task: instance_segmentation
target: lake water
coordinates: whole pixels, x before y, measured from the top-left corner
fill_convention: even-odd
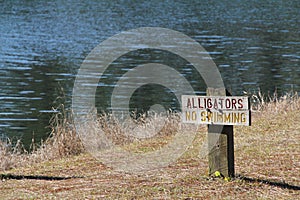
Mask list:
[[[279,1],[271,0],[262,1],[258,0],[250,1],[237,0],[227,1],[223,0],[157,1],[104,1],[88,0],[80,2],[71,0],[63,1],[58,0],[49,2],[32,0],[24,1],[10,1],[0,0],[0,137],[21,137],[25,143],[30,142],[33,135],[38,139],[44,137],[49,133],[48,122],[53,113],[53,109],[62,102],[69,108],[71,101],[72,89],[76,75],[81,63],[91,50],[104,40],[122,31],[146,26],[167,28],[182,32],[200,43],[210,54],[220,71],[227,88],[235,95],[242,95],[243,91],[253,92],[259,89],[264,93],[272,93],[276,91],[280,94],[291,91],[300,91],[300,25],[300,1],[296,0]],[[110,93],[113,76],[119,72],[119,68],[111,68],[108,72],[106,87],[99,88],[101,94],[97,101],[100,109],[108,106],[104,96]],[[150,57],[159,61],[164,52],[140,52],[136,55],[128,55],[123,59],[119,59],[119,63],[123,62],[124,70],[129,67],[125,65],[127,60],[145,59]],[[158,86],[146,86],[139,91],[152,93],[153,97],[162,96],[171,99],[170,104],[174,104],[172,96],[166,89]],[[188,78],[199,90],[199,94],[205,93],[205,85],[197,80],[190,70],[183,70],[182,74]],[[182,63],[187,66],[180,58],[172,58],[172,55],[166,55],[163,59],[173,60],[174,65]]]

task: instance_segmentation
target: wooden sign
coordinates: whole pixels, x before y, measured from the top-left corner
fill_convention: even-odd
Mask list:
[[[248,97],[240,96],[224,96],[227,95],[225,88],[207,88],[207,96],[182,95],[182,121],[186,123],[204,124],[208,124],[208,147],[209,151],[208,155],[209,167],[209,174],[212,175],[217,172],[224,177],[234,177],[235,173],[234,166],[234,152],[233,129],[233,125],[250,125],[251,123],[250,106]]]
[[[240,96],[202,96],[186,95],[182,95],[182,119],[184,123],[206,124],[215,125],[250,125],[250,118],[249,101],[248,97]]]

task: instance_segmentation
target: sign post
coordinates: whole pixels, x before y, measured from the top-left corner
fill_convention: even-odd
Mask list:
[[[182,119],[184,123],[204,124],[208,124],[208,147],[209,151],[208,155],[209,167],[209,175],[211,175],[218,171],[225,177],[235,177],[234,164],[234,148],[233,129],[233,125],[245,125],[249,126],[251,123],[251,117],[249,107],[249,102],[248,97],[240,96],[226,96],[226,92],[224,88],[207,88],[207,96],[182,95]]]

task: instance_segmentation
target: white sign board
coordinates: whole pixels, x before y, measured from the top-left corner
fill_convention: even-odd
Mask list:
[[[181,99],[182,101],[182,121],[185,123],[206,124],[223,125],[250,125],[250,115],[249,102],[248,97],[240,96],[202,96],[186,95],[182,95]]]

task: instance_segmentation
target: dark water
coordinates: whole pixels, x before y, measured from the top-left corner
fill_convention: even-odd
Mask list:
[[[85,57],[94,47],[107,38],[122,31],[134,28],[149,26],[169,28],[183,33],[198,41],[211,55],[219,69],[227,88],[235,95],[241,95],[243,91],[252,92],[259,89],[264,93],[272,93],[276,91],[280,94],[290,91],[300,91],[300,25],[300,0],[277,1],[273,0],[259,0],[249,1],[237,0],[227,1],[223,0],[181,1],[104,1],[88,0],[80,2],[71,0],[65,1],[59,0],[50,2],[30,0],[24,1],[0,1],[0,131],[0,136],[19,137],[28,142],[33,134],[37,137],[45,136],[49,129],[47,129],[48,121],[53,114],[52,108],[62,103],[70,106],[72,89],[77,71]],[[105,107],[107,102],[99,97],[99,106]],[[205,91],[205,87],[200,83],[194,82],[200,85],[199,92]],[[155,91],[166,92],[166,88],[158,87]],[[108,94],[111,89],[99,88]],[[148,86],[145,90],[151,91],[154,87]],[[192,73],[188,71],[182,73],[187,76]],[[115,73],[112,68],[111,74]]]

